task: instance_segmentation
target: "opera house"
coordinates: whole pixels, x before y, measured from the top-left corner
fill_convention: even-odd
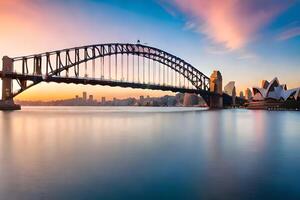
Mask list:
[[[248,107],[250,109],[300,109],[300,86],[299,88],[289,89],[288,91],[286,84],[280,84],[278,79],[274,78],[271,82],[269,82],[265,80],[262,81],[262,85],[261,88],[257,87],[253,87],[253,95],[254,95],[251,102],[249,102]]]

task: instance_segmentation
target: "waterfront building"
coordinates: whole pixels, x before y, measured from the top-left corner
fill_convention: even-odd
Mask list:
[[[178,105],[183,105],[184,98],[184,94],[182,93],[177,93],[175,96],[177,104]]]
[[[252,100],[252,93],[250,89],[248,87],[245,91],[245,99],[249,101]]]
[[[270,83],[263,81],[262,87],[261,88],[257,87],[253,87],[253,91],[254,95],[253,100],[257,101],[269,99],[280,100],[286,101],[287,100],[290,98],[296,100],[300,97],[299,96],[300,87],[298,88],[291,89],[287,90],[287,88],[286,84],[280,84],[278,79],[276,78],[274,78]]]
[[[269,82],[265,80],[262,81],[261,87],[253,87],[253,100],[254,101],[249,104],[248,108],[259,109],[280,108],[300,108],[300,86],[299,88],[289,89],[288,91],[286,84],[280,84],[278,78],[274,78],[271,82]]]
[[[236,90],[235,83],[234,81],[230,81],[224,88],[224,93],[225,93],[232,97],[232,105],[235,105],[236,104],[235,99],[236,101]]]
[[[240,95],[239,95],[241,99],[244,99],[245,98],[244,95],[243,91],[240,91]]]
[[[199,99],[198,95],[194,94],[186,93],[184,94],[183,105],[186,106],[193,106],[198,105],[199,101]]]
[[[144,96],[140,96],[139,100],[139,104],[142,105],[144,104],[145,100]]]
[[[87,92],[83,92],[83,101],[86,101],[87,99]]]

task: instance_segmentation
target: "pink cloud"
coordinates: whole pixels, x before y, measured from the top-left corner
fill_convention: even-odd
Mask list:
[[[169,0],[189,17],[192,22],[187,22],[190,24],[197,23],[197,31],[198,31],[205,35],[215,43],[224,45],[227,49],[232,50],[239,49],[243,47],[256,36],[257,32],[265,25],[266,25],[276,16],[286,8],[288,3],[282,3],[282,1],[270,0],[263,1],[255,0],[250,1],[228,0],[175,0]]]
[[[292,28],[291,28],[282,32],[278,37],[278,40],[287,40],[294,37],[300,36],[300,27],[294,27]]]
[[[43,52],[58,49],[75,46],[79,46],[99,42],[99,38],[104,38],[109,41],[119,37],[120,34],[111,27],[110,20],[102,17],[106,15],[99,14],[99,18],[95,17],[91,20],[90,16],[86,14],[84,8],[81,7],[74,3],[69,2],[63,6],[55,2],[36,0],[26,0],[26,4],[23,0],[0,0],[0,22],[1,26],[0,31],[0,58],[5,55],[11,56],[11,57]],[[94,10],[90,12],[96,12]],[[79,4],[80,2],[75,1]]]

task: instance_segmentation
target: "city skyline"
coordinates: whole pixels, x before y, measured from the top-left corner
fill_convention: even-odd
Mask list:
[[[139,38],[144,43],[160,48],[179,56],[209,76],[214,69],[221,70],[225,84],[232,80],[236,82],[237,93],[257,85],[260,80],[276,77],[288,84],[291,88],[300,86],[300,81],[298,77],[300,60],[299,55],[300,50],[299,27],[299,1],[266,1],[262,3],[258,1],[241,2],[228,0],[220,2],[216,5],[216,1],[209,2],[188,0],[186,5],[177,0],[151,1],[140,1],[133,4],[130,0],[122,1],[82,1],[78,0],[70,2],[28,0],[25,5],[19,0],[5,1],[0,2],[0,19],[5,29],[0,30],[1,55],[18,56],[87,44],[123,41],[136,42]],[[143,95],[160,96],[172,93],[170,92],[114,88],[95,86],[42,83],[21,94],[17,99],[43,100],[64,98],[74,95],[83,89],[90,93],[100,93],[110,97],[114,96],[118,98]],[[128,24],[123,24],[122,18],[128,19]],[[17,12],[10,12],[13,8]]]
[[[15,101],[19,104],[23,106],[141,106],[170,107],[184,107],[188,106],[203,107],[208,107],[204,99],[195,94],[188,94],[176,93],[176,95],[166,95],[158,97],[152,97],[148,95],[146,96],[141,95],[138,98],[134,97],[121,98],[121,99],[115,97],[108,99],[103,96],[99,99],[94,98],[94,94],[88,94],[85,90],[79,95],[75,95],[75,97],[66,99],[61,99],[46,101],[25,101],[27,100],[19,101]]]
[[[106,97],[108,96],[101,96],[100,94],[96,95],[93,93],[89,93],[85,91],[80,91],[82,92],[74,95],[75,96],[70,96],[66,98],[62,99],[53,99],[49,101],[61,101],[73,99],[77,99],[85,101],[89,101],[90,100],[99,102],[106,101],[120,100],[132,98],[139,99],[144,97],[147,98],[159,98],[164,97],[162,96],[154,96],[146,95],[128,96],[120,97],[112,96]],[[38,102],[38,101],[31,100],[27,99],[28,100],[24,99],[26,100],[21,100],[25,102],[27,101]],[[48,101],[44,101],[40,100],[42,102],[46,102]],[[168,96],[169,95],[164,95],[164,96]],[[172,94],[174,94],[173,92]]]

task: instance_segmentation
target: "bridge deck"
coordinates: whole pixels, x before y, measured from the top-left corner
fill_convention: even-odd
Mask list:
[[[193,93],[198,94],[204,97],[204,96],[213,95],[213,94],[208,91],[204,90],[193,89],[187,88],[177,87],[165,85],[160,85],[144,83],[139,83],[120,81],[100,79],[87,78],[73,77],[66,77],[52,76],[50,77],[38,75],[31,75],[25,74],[27,75],[16,73],[5,73],[5,76],[0,70],[0,76],[15,79],[32,81],[36,83],[45,82],[66,83],[68,84],[72,83],[75,84],[98,85],[115,87],[132,88],[158,90],[175,92],[186,93]]]

